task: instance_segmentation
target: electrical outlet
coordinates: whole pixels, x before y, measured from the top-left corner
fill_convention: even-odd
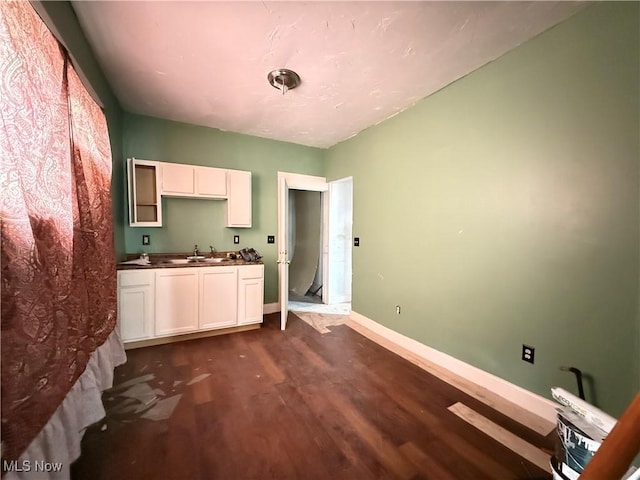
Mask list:
[[[396,314],[400,315],[399,314],[401,313],[401,309],[400,305],[396,305]]]
[[[359,237],[354,237],[354,246],[356,247],[360,246],[360,241]]]
[[[535,348],[531,346],[523,344],[522,347],[522,360],[528,362],[534,365]]]
[[[233,243],[235,244],[239,244],[240,242],[240,236],[238,235],[234,235],[233,239]]]
[[[150,245],[150,235],[142,235],[142,245]]]
[[[275,242],[275,236],[273,235],[268,235],[267,239],[267,243],[270,244],[274,244]]]

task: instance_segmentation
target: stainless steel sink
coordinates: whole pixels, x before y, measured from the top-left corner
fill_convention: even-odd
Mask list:
[[[170,259],[166,260],[167,263],[174,264],[184,264],[182,265],[197,263],[220,263],[229,261],[230,259],[225,257],[207,258],[201,257],[196,260],[191,257],[189,257],[182,259]]]
[[[186,259],[171,259],[167,260],[169,263],[174,264],[186,264],[191,262],[193,261],[188,259],[184,258]]]

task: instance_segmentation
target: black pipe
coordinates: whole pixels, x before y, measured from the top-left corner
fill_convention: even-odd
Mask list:
[[[560,370],[565,371],[569,371],[575,374],[577,382],[578,388],[579,397],[583,400],[585,400],[582,378],[582,371],[575,367],[570,367],[562,366],[561,365]]]

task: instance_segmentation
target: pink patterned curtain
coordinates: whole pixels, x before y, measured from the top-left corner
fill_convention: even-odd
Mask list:
[[[106,340],[116,323],[116,276],[110,191],[111,157],[106,121],[102,112],[85,90],[58,43],[28,2],[0,2],[0,212],[2,287],[1,300],[1,408],[3,459],[16,459],[46,423],[84,370],[90,354]]]

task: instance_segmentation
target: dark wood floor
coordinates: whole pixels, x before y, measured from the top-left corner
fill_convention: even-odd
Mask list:
[[[116,390],[105,393],[106,423],[89,428],[84,438],[81,457],[72,467],[73,480],[90,479],[396,479],[505,479],[552,478],[446,409],[459,401],[535,445],[551,449],[550,440],[522,426],[358,334],[346,325],[331,327],[332,332],[323,336],[291,314],[287,331],[280,332],[278,315],[266,315],[264,327],[257,330],[128,351],[128,362],[116,370]],[[162,398],[183,394],[169,420],[141,419],[140,402],[123,398],[117,384],[152,373],[154,377],[146,382]],[[212,375],[189,386],[187,382],[207,372]]]

